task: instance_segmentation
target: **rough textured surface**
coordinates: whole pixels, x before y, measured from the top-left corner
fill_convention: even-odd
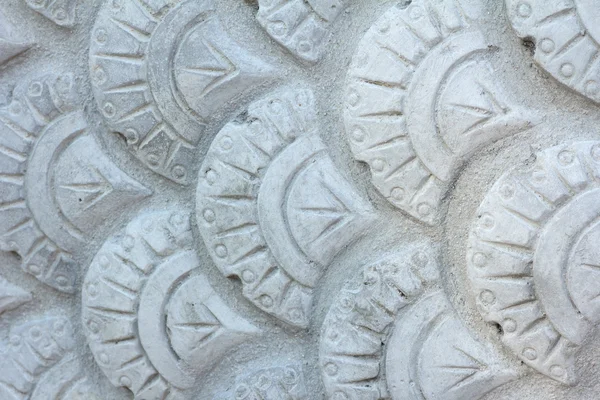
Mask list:
[[[433,400],[596,399],[600,390],[600,317],[600,153],[599,0],[124,0],[2,0],[0,10],[0,400]]]

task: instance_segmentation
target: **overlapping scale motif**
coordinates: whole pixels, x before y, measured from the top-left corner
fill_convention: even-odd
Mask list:
[[[472,1],[445,0],[441,1],[427,0],[413,3],[405,9],[394,7],[381,17],[361,40],[348,73],[344,116],[348,138],[355,158],[368,164],[371,170],[373,184],[390,203],[421,221],[430,224],[439,223],[442,203],[449,185],[455,178],[466,159],[477,150],[489,143],[527,129],[536,121],[536,117],[509,100],[496,83],[487,56],[491,47],[482,34],[472,26],[481,6]]]
[[[325,269],[337,254],[363,234],[370,226],[374,218],[370,204],[363,200],[337,170],[327,154],[327,150],[317,134],[316,107],[312,93],[308,90],[284,89],[250,105],[244,121],[227,124],[215,138],[201,168],[197,192],[197,214],[199,229],[213,259],[223,274],[241,278],[244,295],[259,308],[292,325],[306,327],[309,319],[314,288]]]
[[[458,400],[522,396],[594,398],[598,365],[589,351],[600,336],[600,141],[592,126],[599,116],[574,106],[600,104],[600,0],[399,0],[390,2],[335,0],[0,0],[0,241],[1,261],[22,266],[0,271],[0,400],[97,400],[131,398],[135,400]],[[546,104],[567,89],[585,97],[547,115],[527,107]],[[501,172],[476,211],[468,199],[497,171]],[[534,57],[516,78],[507,70],[520,60],[526,46]],[[546,143],[553,145],[510,168],[504,167]],[[339,128],[350,146],[336,144]],[[475,214],[472,226],[464,228],[465,216]],[[546,77],[550,87],[536,91]],[[560,84],[539,71],[533,60]]]
[[[467,258],[468,270],[478,305],[485,319],[497,323],[502,327],[504,344],[528,365],[551,378],[566,384],[574,384],[577,380],[574,369],[574,354],[598,324],[600,265],[600,254],[597,249],[599,208],[600,146],[599,142],[576,142],[547,149],[539,154],[534,165],[526,170],[514,170],[506,173],[495,183],[479,208],[478,219],[471,231]]]
[[[111,130],[123,136],[131,152],[149,169],[180,184],[187,184],[191,179],[190,172],[196,160],[196,146],[211,116],[225,104],[273,78],[273,69],[230,39],[220,24],[211,0],[105,0],[92,33],[90,52],[90,71],[97,103]]]

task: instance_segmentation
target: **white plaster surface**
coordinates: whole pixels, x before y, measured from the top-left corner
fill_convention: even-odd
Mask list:
[[[430,400],[599,399],[600,316],[600,109],[600,0],[1,0],[0,13],[0,400]]]

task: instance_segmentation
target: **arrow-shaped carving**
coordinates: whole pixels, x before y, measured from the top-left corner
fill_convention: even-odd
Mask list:
[[[208,40],[204,39],[202,42],[209,51],[213,57],[218,63],[220,67],[204,67],[182,68],[181,71],[206,76],[213,77],[209,84],[204,88],[199,96],[200,98],[204,97],[228,79],[238,71],[238,69],[234,63],[221,51],[215,46],[211,44]]]
[[[60,187],[75,192],[87,194],[84,200],[85,205],[84,210],[91,208],[114,190],[113,186],[109,181],[97,168],[93,168],[89,170],[96,176],[97,180],[86,183],[78,183],[63,185]]]
[[[313,214],[323,218],[330,219],[330,222],[324,226],[319,234],[313,241],[315,241],[327,235],[336,229],[351,213],[345,204],[324,181],[319,181],[324,192],[328,194],[327,198],[331,201],[329,204],[321,206],[316,206],[302,207],[300,210],[306,213]]]

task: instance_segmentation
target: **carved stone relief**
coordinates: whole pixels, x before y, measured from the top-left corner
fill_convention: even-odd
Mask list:
[[[600,316],[600,121],[599,0],[100,0],[3,0],[0,7],[0,400],[554,400],[596,399],[600,390]]]
[[[596,2],[592,0],[576,0],[554,1],[533,0],[529,1],[506,0],[506,6],[509,18],[516,33],[521,38],[531,40],[535,43],[534,59],[543,68],[556,79],[570,88],[596,102],[600,102],[600,26],[598,22],[600,11]]]
[[[551,148],[538,155],[536,163],[527,171],[513,171],[502,176],[487,195],[478,212],[478,220],[471,233],[468,255],[468,266],[478,304],[485,318],[501,325],[503,330],[503,341],[518,357],[541,373],[566,384],[575,384],[577,379],[574,369],[574,354],[595,328],[598,291],[595,283],[599,276],[598,252],[593,244],[596,236],[598,215],[597,187],[600,174],[600,142],[576,142]]]

